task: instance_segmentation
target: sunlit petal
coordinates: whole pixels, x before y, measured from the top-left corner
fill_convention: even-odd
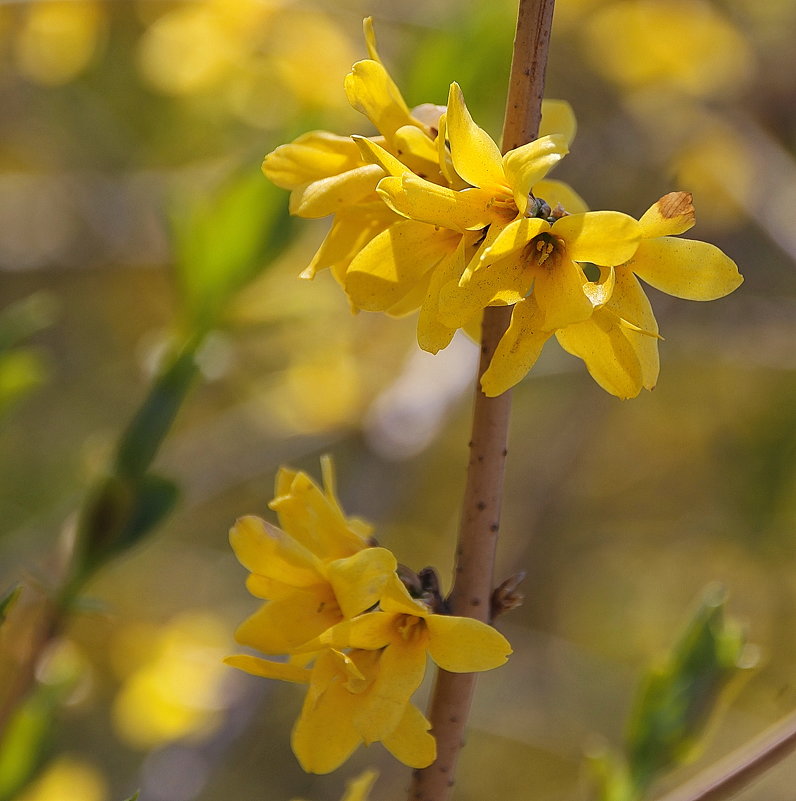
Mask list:
[[[614,266],[628,260],[635,252],[641,239],[641,229],[638,221],[623,213],[610,211],[600,211],[566,215],[553,224],[552,233],[566,240],[568,256],[575,261],[583,261],[605,266]]]
[[[522,218],[513,221],[504,227],[490,244],[482,249],[478,261],[477,267],[486,266],[503,259],[520,254],[532,239],[540,233],[550,231],[550,224],[541,218]]]
[[[568,152],[568,145],[565,137],[558,133],[540,138],[508,152],[502,159],[506,178],[512,189],[515,201],[520,214],[524,214],[528,206],[529,194],[536,183],[544,177]]]
[[[402,126],[413,123],[409,110],[399,90],[382,64],[373,60],[363,60],[354,64],[351,72],[346,77],[344,85],[347,97],[352,107],[366,115],[381,134],[389,139]]]
[[[352,136],[352,138],[359,148],[363,161],[381,166],[387,175],[399,177],[407,170],[407,166],[388,151],[372,140],[366,137],[358,136]]]
[[[533,294],[544,316],[544,329],[551,331],[587,319],[592,313],[592,304],[584,289],[587,280],[580,266],[568,258],[568,254],[562,254],[561,257],[552,257],[542,265],[534,269]],[[555,259],[555,263],[547,267]]]
[[[642,241],[635,255],[627,266],[648,284],[668,294],[685,299],[706,301],[723,297],[735,290],[743,281],[736,264],[718,248],[711,244],[694,240],[662,237],[655,239],[646,239]]]
[[[347,205],[359,202],[373,191],[384,173],[380,165],[368,164],[345,172],[315,181],[307,185],[294,189],[290,197],[289,209],[291,214],[307,218],[319,218],[339,211]]]
[[[498,146],[486,132],[475,124],[466,106],[462,92],[458,84],[452,83],[450,89],[447,110],[447,130],[453,164],[457,173],[471,185],[485,189],[507,186],[502,164],[502,158]]]
[[[352,261],[346,277],[345,289],[355,306],[370,311],[379,311],[389,308],[410,292],[415,284],[457,246],[459,235],[449,231],[437,231],[428,224],[412,221],[402,221],[391,226],[372,240]]]

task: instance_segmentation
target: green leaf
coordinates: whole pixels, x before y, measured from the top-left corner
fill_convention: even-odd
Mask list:
[[[81,582],[106,561],[140,542],[173,508],[179,496],[179,490],[174,482],[153,474],[147,474],[137,478],[115,475],[109,476],[99,484],[93,496],[86,505],[79,529],[78,551],[75,564],[76,581]]]
[[[121,476],[140,477],[147,471],[170,427],[198,371],[195,355],[199,340],[195,339],[184,348],[160,374],[151,388],[147,397],[122,436],[117,451],[114,470]]]
[[[262,175],[259,169],[252,166],[245,172],[232,176],[218,192],[190,201],[182,197],[172,218],[176,273],[190,325],[194,331],[206,331],[216,325],[231,297],[259,274],[288,241],[290,225],[285,192],[272,185]]]
[[[732,680],[751,665],[745,654],[745,636],[739,626],[724,618],[725,591],[717,586],[712,586],[705,592],[702,602],[664,663],[650,670],[638,693],[630,719],[626,737],[627,760],[633,785],[642,792],[658,774],[673,769],[693,757]]]
[[[127,799],[124,800],[126,801],[138,801],[139,796],[140,794],[140,790],[137,790],[132,796]]]
[[[10,720],[0,741],[0,801],[11,801],[18,793],[32,779],[40,764],[53,731],[52,718],[58,695],[52,688],[41,687],[22,704]]]
[[[17,585],[4,595],[0,600],[0,626],[4,622],[16,602],[22,591],[22,585]]]
[[[58,313],[58,303],[53,295],[44,291],[39,291],[9,305],[0,312],[0,353],[6,352],[39,331],[49,327],[56,320]]]
[[[46,360],[40,350],[32,347],[26,348],[19,347],[5,352],[0,352],[0,415],[4,414],[14,403],[43,384],[47,380],[49,373]]]

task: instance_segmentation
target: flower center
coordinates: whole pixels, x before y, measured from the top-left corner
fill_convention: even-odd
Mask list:
[[[411,615],[404,615],[396,623],[397,629],[403,639],[407,641],[414,637],[420,630],[417,625],[422,622],[422,618]]]
[[[534,263],[539,266],[546,265],[546,269],[552,269],[558,261],[557,255],[563,252],[564,248],[564,244],[562,240],[550,233],[545,232],[538,235],[531,240],[526,247],[525,253],[527,261]]]
[[[553,210],[550,206],[544,199],[535,197],[531,194],[529,206],[526,213],[526,217],[533,218],[537,217],[543,219],[552,224],[558,219],[568,214],[559,202]]]

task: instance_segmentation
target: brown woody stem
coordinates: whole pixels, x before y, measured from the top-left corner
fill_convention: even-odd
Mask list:
[[[742,747],[685,785],[662,797],[657,801],[724,801],[734,796],[778,763],[796,750],[796,713],[787,718],[769,729],[753,742]]]
[[[476,382],[470,455],[456,557],[455,579],[450,599],[452,613],[489,622],[493,582],[493,568],[498,535],[510,409],[510,393],[493,398],[486,397],[480,390],[480,378],[489,365],[498,342],[508,327],[511,316],[511,307],[489,307],[484,312],[480,363]],[[503,153],[537,138],[554,4],[554,0],[520,0],[503,134]],[[412,801],[447,801],[452,793],[456,764],[462,745],[475,685],[475,674],[456,674],[439,670],[434,688],[429,715],[437,745],[437,760],[429,767],[415,772],[409,796]]]

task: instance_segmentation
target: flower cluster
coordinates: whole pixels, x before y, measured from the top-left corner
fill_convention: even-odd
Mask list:
[[[549,171],[567,154],[577,126],[570,106],[562,101],[544,101],[540,137],[503,155],[494,140],[472,120],[459,85],[452,83],[446,107],[425,104],[410,110],[379,58],[370,19],[364,29],[370,58],[356,63],[344,83],[349,102],[371,120],[380,136],[338,136],[321,130],[309,133],[267,155],[262,166],[267,178],[291,191],[290,208],[295,215],[312,218],[334,215],[329,233],[302,276],[311,279],[320,269],[329,268],[348,296],[353,308],[399,315],[419,309],[418,343],[432,354],[447,346],[459,327],[477,338],[484,308],[511,304],[513,319],[480,383],[486,395],[499,395],[522,379],[535,363],[546,341],[554,335],[565,349],[583,360],[594,379],[608,392],[625,399],[655,386],[658,374],[658,325],[638,278],[671,295],[696,300],[712,300],[732,292],[743,281],[734,262],[711,244],[674,238],[695,224],[690,194],[676,191],[660,199],[638,220],[617,211],[591,211],[569,185],[546,178]]]
[[[239,519],[230,532],[231,544],[240,562],[250,571],[246,588],[266,602],[236,630],[236,640],[265,654],[288,656],[288,661],[275,661],[244,653],[226,658],[226,662],[251,674],[309,685],[304,705],[292,733],[292,748],[305,771],[324,774],[335,769],[360,745],[380,741],[398,759],[411,767],[426,767],[435,759],[436,749],[429,722],[409,700],[423,679],[428,654],[439,667],[456,672],[484,671],[503,664],[512,650],[507,640],[492,627],[472,619],[448,615],[432,584],[399,567],[391,551],[376,545],[365,522],[344,515],[335,496],[332,466],[328,459],[323,461],[324,488],[319,487],[304,473],[281,468],[276,481],[276,497],[269,506],[278,514],[279,528],[253,515]]]

